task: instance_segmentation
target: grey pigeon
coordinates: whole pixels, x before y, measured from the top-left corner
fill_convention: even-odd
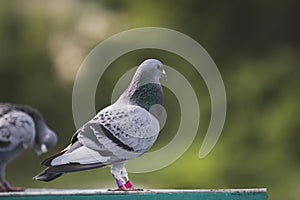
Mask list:
[[[72,138],[71,143],[66,149],[42,162],[42,165],[49,167],[33,178],[42,181],[50,181],[66,173],[104,167],[108,166],[111,167],[111,173],[115,179],[119,190],[135,190],[128,176],[125,166],[126,161],[142,155],[149,150],[157,138],[160,130],[159,121],[158,117],[159,113],[156,108],[162,108],[163,100],[163,91],[159,79],[166,78],[166,74],[160,61],[153,59],[148,59],[139,66],[129,86],[123,93],[115,103],[103,109],[92,119],[78,129]]]
[[[46,125],[42,116],[37,110],[29,106],[11,104],[7,103],[0,103],[0,180],[2,184],[0,188],[0,192],[13,191],[21,191],[24,189],[17,187],[12,187],[6,179],[5,176],[5,171],[7,163],[13,160],[24,152],[26,149],[31,148],[39,155],[43,153],[47,152],[47,150],[55,145],[57,141],[57,137],[55,133],[51,130]]]

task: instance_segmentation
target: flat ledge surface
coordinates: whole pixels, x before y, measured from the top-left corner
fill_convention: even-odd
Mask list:
[[[63,196],[67,195],[111,195],[138,194],[171,194],[196,193],[266,193],[268,189],[264,188],[244,189],[198,189],[194,190],[188,189],[155,189],[140,191],[109,191],[106,189],[48,189],[44,188],[46,189],[27,189],[23,192],[6,192],[0,193],[0,197],[7,196],[22,196],[51,195]]]
[[[263,188],[257,188],[253,189],[212,189],[182,190],[166,189],[168,190],[155,189],[140,191],[130,191],[126,192],[120,191],[109,191],[106,189],[27,189],[23,192],[8,192],[0,193],[0,199],[19,200],[32,199],[37,200],[76,199],[119,199],[141,199],[145,200],[150,199],[179,199],[183,200],[188,199],[194,200],[198,199],[219,200],[223,199],[226,200],[267,200],[267,189]]]

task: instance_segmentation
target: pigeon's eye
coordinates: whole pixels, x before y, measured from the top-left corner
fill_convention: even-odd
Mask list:
[[[161,66],[159,65],[157,65],[157,69],[160,70],[161,70]]]

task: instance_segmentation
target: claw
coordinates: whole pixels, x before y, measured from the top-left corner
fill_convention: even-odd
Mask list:
[[[123,192],[130,191],[144,191],[144,189],[140,188],[134,189],[136,188],[128,189],[127,189],[123,187],[122,188],[112,189],[108,189],[108,191],[125,191]]]

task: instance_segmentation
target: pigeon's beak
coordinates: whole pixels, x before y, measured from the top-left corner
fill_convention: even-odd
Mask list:
[[[44,144],[42,144],[41,147],[41,151],[42,153],[46,153],[48,150],[47,146]]]
[[[165,70],[163,68],[162,72],[161,77],[164,81],[167,81],[167,75]]]
[[[41,149],[34,149],[34,150],[39,157],[40,155],[47,152],[48,150],[48,149],[45,144],[42,144],[40,148]]]

